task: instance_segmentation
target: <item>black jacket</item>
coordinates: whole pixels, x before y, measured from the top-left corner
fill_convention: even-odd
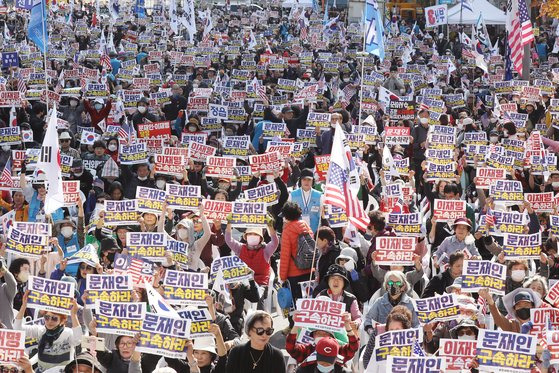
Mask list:
[[[446,288],[454,283],[454,279],[450,274],[449,268],[443,272],[438,274],[431,279],[428,283],[423,292],[420,298],[426,298],[435,296],[435,294],[443,295],[446,291]]]
[[[227,364],[227,372],[234,373],[249,372],[260,373],[264,372],[269,373],[286,373],[286,368],[283,353],[278,349],[268,343],[263,352],[253,352],[253,357],[255,353],[262,355],[256,369],[253,369],[253,358],[251,358],[251,352],[250,341],[246,343],[235,347],[229,353]]]

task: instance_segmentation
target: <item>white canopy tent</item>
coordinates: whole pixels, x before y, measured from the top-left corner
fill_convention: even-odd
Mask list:
[[[313,6],[313,0],[288,0],[283,2],[282,7],[285,8],[291,8],[295,6],[297,7],[312,8]]]
[[[460,15],[461,4],[460,2],[451,8],[448,9],[448,24],[475,24],[481,14],[485,24],[490,25],[505,25],[506,21],[506,13],[493,5],[486,0],[473,0],[473,7],[472,5],[473,12],[464,8],[462,12],[462,18]]]

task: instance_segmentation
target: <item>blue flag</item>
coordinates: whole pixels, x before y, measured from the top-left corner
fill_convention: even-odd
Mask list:
[[[505,73],[504,80],[506,81],[511,80],[513,79],[512,64],[511,57],[510,48],[507,44],[506,49],[505,69]]]
[[[145,0],[136,0],[136,2],[135,11],[138,18],[144,18],[146,17],[145,8]]]
[[[48,40],[47,27],[47,18],[46,5],[45,0],[34,0],[30,15],[30,19],[28,27],[28,37],[36,44],[38,48],[42,53],[46,53],[47,49]]]
[[[384,33],[382,21],[380,17],[376,0],[366,0],[366,12],[365,35],[365,51],[373,54],[379,57],[382,62],[385,56],[383,35]]]

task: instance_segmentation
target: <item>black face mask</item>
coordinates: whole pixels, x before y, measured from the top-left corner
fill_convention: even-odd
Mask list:
[[[519,308],[521,309],[517,309],[515,312],[518,318],[522,320],[526,320],[530,319],[530,308]]]
[[[395,296],[399,295],[401,291],[400,287],[393,285],[391,285],[389,291],[391,296]]]

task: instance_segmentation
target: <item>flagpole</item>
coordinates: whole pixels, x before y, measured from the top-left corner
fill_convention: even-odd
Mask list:
[[[361,70],[360,83],[359,98],[360,102],[359,103],[359,107],[358,120],[357,125],[361,125],[362,105],[363,86],[364,74],[364,68],[366,52],[366,24],[363,24],[363,44],[362,49]],[[367,18],[366,11],[367,6],[365,2],[365,22]]]
[[[45,20],[42,23],[43,31],[43,35],[44,51],[43,55],[45,83],[45,95],[46,99],[47,113],[48,113],[49,102],[49,98],[48,93],[49,92],[48,85],[47,62],[47,53],[48,49],[47,42],[47,29],[48,29],[47,25],[46,4],[46,0],[41,0],[41,6],[42,18]]]

